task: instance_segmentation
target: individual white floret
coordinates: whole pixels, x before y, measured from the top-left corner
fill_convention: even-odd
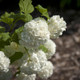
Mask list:
[[[16,53],[14,52],[19,52],[26,53],[26,51],[23,46],[19,45],[15,42],[11,42],[10,45],[6,46],[5,45],[4,51],[6,56],[10,57]]]
[[[50,77],[53,73],[53,70],[54,68],[51,62],[49,61],[45,61],[41,63],[41,69],[37,72],[38,76],[44,79],[46,79]]]
[[[28,75],[24,73],[21,73],[17,75],[17,80],[35,80],[36,78],[36,74]]]
[[[47,59],[49,59],[55,54],[56,48],[56,44],[50,39],[48,39],[46,43],[44,45],[47,49],[48,50],[47,53],[45,53],[47,57]]]
[[[48,24],[49,28],[48,28],[51,34],[51,36],[50,34],[51,38],[55,38],[59,37],[60,34],[61,36],[64,30],[65,32],[66,28],[66,23],[63,19],[62,17],[61,19],[59,15],[54,15],[56,16],[52,16],[48,21]]]
[[[0,51],[0,71],[7,72],[8,72],[9,68],[10,61],[9,58],[6,57],[4,53],[5,52]]]
[[[26,48],[31,49],[35,49],[39,47],[41,45],[39,44],[44,44],[46,40],[50,38],[50,32],[48,30],[48,26],[45,20],[44,20],[40,18],[37,18],[29,22],[24,25],[24,29],[22,33],[21,34],[21,40],[19,41],[22,46],[23,44]]]

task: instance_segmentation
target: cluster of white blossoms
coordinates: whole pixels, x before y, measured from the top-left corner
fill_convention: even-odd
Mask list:
[[[24,25],[24,29],[22,33],[21,34],[21,40],[19,41],[22,46],[23,44],[26,48],[31,49],[33,50],[37,48],[42,44],[44,44],[46,40],[50,38],[50,32],[48,30],[48,26],[45,20],[40,18],[37,18],[29,22]]]
[[[38,74],[38,76],[40,76],[42,78],[47,78],[51,76],[53,72],[53,66],[51,62],[46,60],[48,59],[47,58],[45,53],[41,50],[39,50],[39,51],[35,53],[31,53],[31,54],[30,58],[24,61],[20,68],[21,72],[29,75],[34,74]]]
[[[8,72],[9,70],[10,61],[9,58],[6,57],[4,53],[5,52],[0,51],[0,73],[3,72]]]
[[[66,29],[66,23],[63,19],[62,17],[61,19],[59,15],[54,15],[56,16],[52,16],[48,21],[49,30],[51,34],[51,36],[50,34],[51,38],[56,38],[60,36],[58,35],[62,35],[63,31],[67,30]]]
[[[61,35],[64,30],[65,32],[66,28],[66,22],[62,19],[64,18],[59,18],[61,17],[57,15],[52,17],[47,21],[41,18],[37,18],[28,22],[24,25],[24,28],[22,32],[21,31],[20,39],[19,41],[20,45],[24,46],[28,51],[22,58],[19,62],[23,63],[21,64],[20,65],[20,74],[17,75],[17,80],[35,80],[36,78],[36,74],[43,79],[47,79],[49,77],[53,74],[54,67],[52,63],[49,61],[47,60],[49,59],[55,54],[56,48],[56,44],[49,38],[56,38],[60,36],[58,35]],[[42,45],[42,48],[39,47]],[[45,48],[46,50],[46,51],[44,50]]]

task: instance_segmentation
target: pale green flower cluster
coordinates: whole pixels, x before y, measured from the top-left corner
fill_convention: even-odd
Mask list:
[[[49,59],[55,54],[56,48],[56,44],[49,38],[56,38],[60,36],[58,35],[61,35],[64,30],[65,32],[66,28],[66,22],[62,19],[64,18],[60,18],[60,16],[56,16],[58,15],[52,17],[47,21],[41,18],[37,18],[28,22],[24,25],[24,28],[20,36],[21,36],[19,41],[20,45],[23,45],[28,51],[28,53],[24,54],[24,55],[17,63],[21,62],[23,64],[20,64],[20,74],[18,74],[17,79],[20,80],[35,80],[36,77],[36,74],[43,79],[47,79],[49,77],[53,74],[54,67],[52,63],[49,61],[47,60]],[[42,48],[39,47],[42,45]],[[33,76],[34,74],[35,76]]]

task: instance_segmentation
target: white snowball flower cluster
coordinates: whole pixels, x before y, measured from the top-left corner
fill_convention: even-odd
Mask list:
[[[21,72],[29,75],[33,74],[37,74],[42,78],[46,78],[50,77],[53,73],[53,66],[51,62],[49,60],[48,62],[46,56],[44,52],[40,50],[41,51],[35,52],[37,53],[32,53],[29,59],[30,60],[25,60],[25,61],[20,68]]]
[[[48,30],[48,25],[45,20],[40,18],[37,18],[29,22],[24,25],[24,29],[22,33],[21,34],[21,40],[19,41],[22,46],[23,44],[26,48],[30,49],[34,49],[37,48],[42,44],[44,44],[46,40],[50,38],[50,32]]]
[[[4,53],[5,52],[0,51],[0,72],[8,72],[9,70],[9,66],[10,62],[9,58],[6,57]]]
[[[41,64],[39,63],[47,60],[46,56],[44,52],[40,50],[41,51],[39,51],[35,53],[33,52],[31,55],[29,59],[25,60],[21,67],[21,71],[27,74],[31,74],[35,73],[40,70]]]
[[[63,19],[62,17],[61,19],[59,15],[54,15],[56,16],[52,16],[48,21],[49,30],[51,34],[51,37],[53,38],[60,37],[58,36],[63,34],[61,33],[66,30],[66,23]]]
[[[36,74],[28,75],[24,73],[19,73],[21,74],[17,75],[17,80],[35,80],[36,78]]]
[[[22,32],[21,31],[21,36],[19,42],[22,45],[28,50],[28,54],[24,54],[24,55],[21,60],[18,61],[23,63],[21,64],[20,65],[20,74],[16,77],[18,77],[18,80],[35,80],[36,76],[35,77],[31,76],[34,74],[36,75],[36,74],[43,79],[47,79],[49,77],[53,74],[54,67],[52,63],[49,61],[47,60],[49,59],[55,54],[56,48],[56,44],[49,38],[56,38],[60,35],[61,35],[64,30],[65,32],[66,26],[66,22],[62,19],[64,18],[60,18],[60,16],[55,16],[51,17],[48,21],[47,23],[44,19],[38,18],[37,18],[33,20],[32,20],[24,25],[24,28]]]

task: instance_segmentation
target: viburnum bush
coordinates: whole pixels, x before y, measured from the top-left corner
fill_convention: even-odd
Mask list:
[[[38,6],[34,7],[31,0],[20,0],[19,4],[20,10],[18,13],[10,12],[12,13],[5,12],[0,18],[0,22],[2,22],[8,25],[9,26],[9,30],[6,30],[5,27],[1,26],[0,27],[0,80],[11,80],[12,77],[14,73],[14,75],[16,78],[16,80],[35,80],[37,74],[40,78],[45,79],[46,79],[52,75],[54,70],[54,66],[53,65],[49,60],[55,53],[56,49],[56,44],[51,40],[52,38],[54,39],[59,37],[66,29],[66,23],[62,17],[61,19],[59,15],[55,15],[51,17],[50,18],[47,11],[48,10],[44,8],[40,5],[36,5]],[[33,19],[30,13],[34,12],[35,7],[47,20],[42,17],[38,17]],[[15,29],[15,24],[20,20],[24,22],[24,25],[20,27],[17,29]],[[17,69],[15,73],[12,72],[11,67],[11,65],[17,66]]]

